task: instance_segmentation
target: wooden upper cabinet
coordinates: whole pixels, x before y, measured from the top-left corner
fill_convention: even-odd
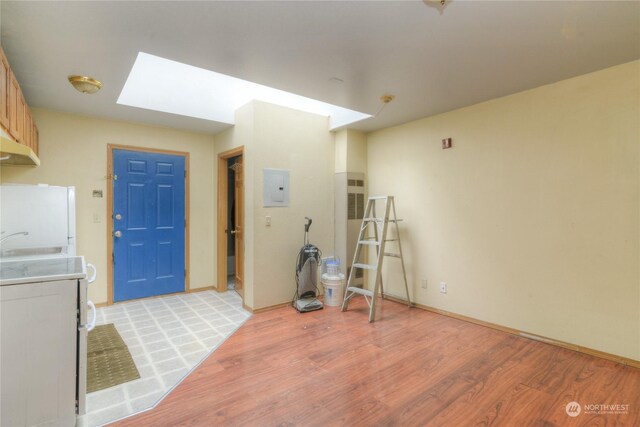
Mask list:
[[[39,160],[37,157],[39,138],[37,127],[36,127],[30,110],[27,104],[16,77],[10,66],[4,51],[0,45],[0,127],[3,131],[2,139],[7,139],[5,148],[15,147],[15,143],[11,140],[30,148],[34,152],[27,155],[19,154],[19,158],[16,162],[8,158],[7,164],[26,164],[39,165]],[[23,153],[26,151],[21,147],[16,148],[18,153]],[[24,157],[30,158],[25,163]],[[35,158],[32,153],[36,153]]]
[[[9,129],[10,125],[9,112],[9,97],[10,75],[10,70],[9,65],[3,50],[0,46],[0,123],[5,129]]]

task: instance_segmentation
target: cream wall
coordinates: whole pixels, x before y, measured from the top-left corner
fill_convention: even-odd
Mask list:
[[[214,157],[213,137],[164,128],[147,126],[87,117],[33,108],[34,118],[39,128],[41,166],[36,168],[5,165],[1,167],[0,178],[3,183],[46,183],[51,185],[76,186],[77,240],[77,252],[98,268],[97,281],[89,287],[89,298],[96,303],[107,302],[107,238],[106,233],[107,219],[106,194],[107,184],[107,144],[116,144],[190,152],[190,289],[213,286],[215,274],[214,252],[215,194],[213,161]],[[93,198],[91,190],[103,190],[104,198]]]
[[[244,186],[244,205],[245,209],[244,216],[244,290],[243,296],[245,305],[251,308],[255,307],[254,300],[254,223],[251,219],[253,215],[254,173],[253,167],[255,154],[252,148],[254,143],[254,110],[253,103],[249,103],[235,111],[235,119],[236,125],[215,136],[215,154],[216,160],[220,153],[242,146],[244,147],[243,158]],[[216,252],[217,227],[216,230],[216,237],[212,243]],[[216,170],[215,175],[217,178],[217,160],[215,164]]]
[[[640,361],[640,156],[640,61],[629,63],[539,88],[368,134],[369,194],[394,194],[401,222],[411,293],[418,303],[559,340],[635,359]],[[388,292],[402,297],[400,274],[392,259],[383,279]],[[440,139],[452,136],[454,148],[442,151]],[[447,282],[448,294],[440,294],[437,284]],[[421,288],[420,279],[427,279],[427,290]]]
[[[365,133],[355,130],[347,130],[347,148],[346,171],[353,172],[367,173],[367,137]]]
[[[334,173],[342,173],[347,172],[348,140],[348,130],[344,129],[346,130],[336,131],[334,135],[335,153],[334,158],[335,156]]]
[[[254,297],[255,309],[290,301],[295,291],[294,273],[296,256],[303,243],[305,216],[314,218],[310,233],[310,242],[322,249],[324,255],[331,255],[333,244],[334,212],[333,200],[334,146],[333,136],[329,131],[328,118],[261,102],[254,102],[255,121],[254,126],[255,141],[253,162],[254,178]],[[262,168],[286,169],[290,171],[290,206],[285,208],[263,208],[263,187]],[[266,215],[272,216],[272,226],[265,227]]]
[[[341,271],[348,276],[348,272],[351,265],[354,250],[361,224],[356,220],[347,220],[348,190],[346,173],[364,173],[366,184],[367,162],[367,137],[364,132],[350,129],[345,129],[335,133],[335,169],[334,186],[335,190],[334,199],[335,217],[334,238],[334,254],[341,262]],[[366,281],[368,274],[364,271],[364,280]],[[364,255],[368,252],[365,246]],[[365,198],[367,194],[365,190]]]
[[[236,126],[216,136],[216,154],[237,146],[245,145],[245,303],[254,310],[291,301],[295,290],[294,272],[296,256],[303,243],[304,217],[309,216],[314,219],[310,232],[310,241],[318,246],[327,255],[331,255],[333,247],[333,177],[335,162],[334,141],[333,134],[329,132],[328,118],[257,101],[254,101],[236,111]],[[290,203],[289,207],[263,208],[263,168],[285,169],[290,171]],[[265,216],[271,216],[271,226],[265,226]]]
[[[355,172],[366,173],[367,167],[367,137],[365,133],[357,130],[347,129],[335,132],[334,136],[335,146],[335,162],[334,173]]]

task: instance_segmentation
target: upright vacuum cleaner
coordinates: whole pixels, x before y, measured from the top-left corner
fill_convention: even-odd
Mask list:
[[[318,291],[317,282],[317,273],[318,267],[321,263],[321,251],[316,246],[309,243],[308,232],[313,220],[305,216],[307,222],[305,225],[304,244],[298,254],[296,265],[296,291],[292,305],[301,313],[323,309],[323,305],[317,298]]]

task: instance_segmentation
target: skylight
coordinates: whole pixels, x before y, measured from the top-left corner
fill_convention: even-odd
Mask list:
[[[145,53],[140,51],[117,102],[119,104],[225,123],[234,124],[234,111],[252,100],[258,100],[307,112],[330,117],[330,129],[335,129],[371,117],[370,115],[319,101],[277,89]]]

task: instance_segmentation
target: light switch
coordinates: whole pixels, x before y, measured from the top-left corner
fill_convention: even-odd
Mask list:
[[[266,215],[265,220],[266,218],[265,225],[269,227],[270,225],[271,227],[271,216],[267,216]]]
[[[94,213],[93,216],[93,222],[96,223],[100,223],[101,221],[100,215],[98,213]]]

